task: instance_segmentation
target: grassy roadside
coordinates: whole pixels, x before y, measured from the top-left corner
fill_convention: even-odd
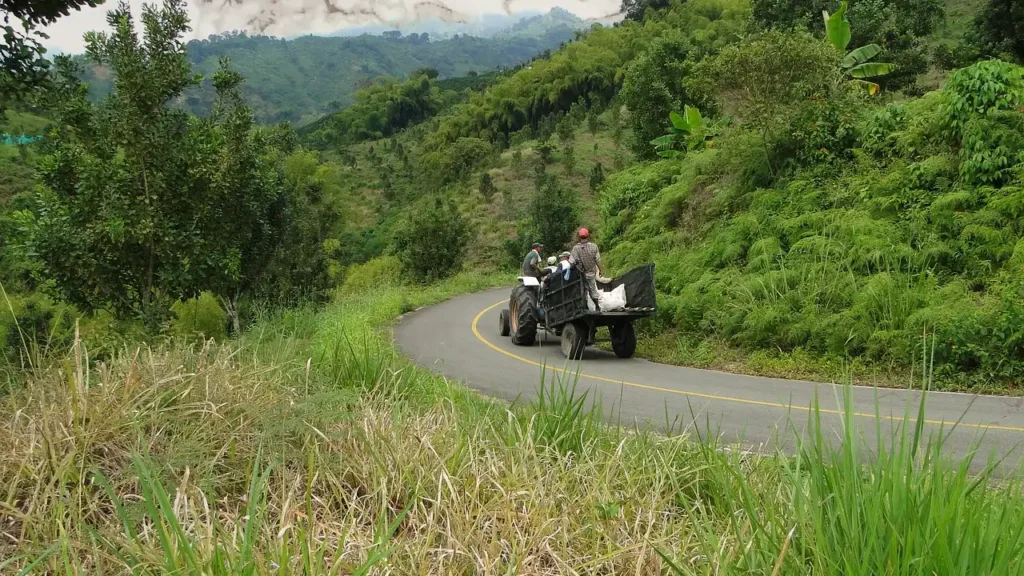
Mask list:
[[[767,349],[752,351],[742,350],[722,340],[684,335],[674,330],[658,330],[640,329],[638,333],[637,356],[659,363],[755,376],[801,380],[824,383],[852,383],[858,385],[888,388],[906,388],[906,382],[914,378],[914,371],[903,365],[888,365],[856,358],[829,355],[825,356],[801,349],[787,351]],[[1008,396],[1023,396],[1024,389],[1012,383],[975,376],[968,378],[961,374],[949,376],[933,376],[932,388],[945,391]]]
[[[841,448],[832,449],[817,426],[797,458],[746,455],[676,433],[666,436],[601,426],[588,397],[575,394],[572,381],[537,378],[543,394],[534,404],[510,407],[411,366],[396,353],[384,329],[398,314],[461,292],[495,285],[494,277],[465,275],[426,290],[377,285],[371,292],[345,292],[325,311],[296,310],[278,315],[237,342],[189,347],[171,344],[128,350],[103,365],[89,366],[87,351],[77,347],[66,359],[31,376],[24,388],[0,403],[0,573],[273,574],[881,574],[1012,574],[1024,569],[1024,499],[1016,479],[995,484],[941,458],[941,443],[926,445],[919,429],[907,428],[866,471],[859,453],[884,447],[864,445],[849,429]]]

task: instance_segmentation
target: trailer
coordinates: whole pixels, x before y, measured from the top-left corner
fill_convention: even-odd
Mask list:
[[[562,352],[569,359],[579,359],[587,346],[595,343],[596,330],[600,327],[609,327],[613,352],[620,358],[632,358],[636,349],[636,337],[633,323],[638,319],[653,316],[656,312],[656,300],[654,264],[650,263],[632,270],[606,284],[598,284],[602,290],[610,291],[620,286],[625,286],[626,306],[621,310],[606,312],[592,309],[588,304],[589,295],[582,270],[575,266],[569,269],[568,278],[561,272],[553,273],[543,282],[531,277],[520,277],[510,296],[509,307],[499,312],[499,334],[511,338],[514,345],[529,346],[536,342],[538,334],[549,333],[560,338]]]

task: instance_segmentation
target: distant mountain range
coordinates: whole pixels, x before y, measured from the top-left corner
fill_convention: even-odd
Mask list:
[[[249,35],[239,32],[188,42],[187,49],[195,69],[206,77],[203,86],[189,92],[179,104],[193,113],[206,114],[212,109],[213,93],[210,78],[221,56],[229,56],[235,69],[245,77],[244,92],[259,121],[267,123],[286,121],[302,124],[348,105],[355,90],[375,78],[383,76],[401,77],[421,68],[435,68],[442,78],[458,77],[471,73],[518,65],[572,40],[585,21],[564,10],[556,8],[545,14],[482,17],[478,22],[463,24],[424,21],[406,31],[371,27],[348,29],[332,37],[306,36],[289,39]],[[94,98],[102,97],[112,89],[111,72],[103,67],[88,65],[85,76]]]
[[[451,38],[455,35],[467,35],[483,38],[503,37],[510,38],[542,35],[549,30],[563,26],[573,29],[585,28],[585,22],[575,15],[563,9],[557,7],[546,13],[531,11],[526,11],[513,14],[485,14],[466,22],[450,22],[435,18],[413,22],[397,27],[378,24],[346,28],[327,35],[329,36],[350,37],[366,34],[377,35],[396,31],[405,34],[428,34],[430,38],[435,40]]]

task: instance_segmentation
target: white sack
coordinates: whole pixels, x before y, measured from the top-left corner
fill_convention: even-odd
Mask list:
[[[609,292],[601,292],[600,303],[601,312],[611,312],[621,310],[626,307],[626,301],[625,286],[621,285]]]

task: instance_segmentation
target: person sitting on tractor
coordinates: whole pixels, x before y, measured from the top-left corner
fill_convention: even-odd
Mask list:
[[[599,302],[600,296],[596,282],[599,275],[603,276],[604,270],[598,246],[589,241],[589,231],[585,228],[580,228],[578,235],[579,242],[572,248],[570,261],[574,264],[580,266],[583,271],[588,292],[590,297],[599,308]]]
[[[543,250],[543,245],[537,242],[534,242],[529,253],[526,256],[521,266],[521,276],[528,277],[540,278],[544,275],[541,266],[541,253]]]
[[[564,280],[568,281],[569,275],[569,271],[572,267],[571,252],[565,251],[560,254],[556,272],[562,272]]]

